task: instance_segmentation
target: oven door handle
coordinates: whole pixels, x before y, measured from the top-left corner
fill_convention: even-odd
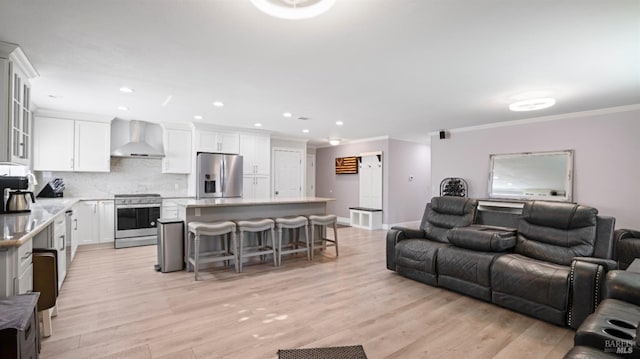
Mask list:
[[[120,209],[131,208],[159,208],[162,206],[159,204],[128,204],[126,205],[115,205],[115,208],[116,210]]]

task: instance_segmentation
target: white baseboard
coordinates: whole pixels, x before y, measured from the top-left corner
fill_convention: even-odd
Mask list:
[[[338,224],[346,225],[349,226],[350,224],[350,218],[344,217],[337,217],[337,220]]]

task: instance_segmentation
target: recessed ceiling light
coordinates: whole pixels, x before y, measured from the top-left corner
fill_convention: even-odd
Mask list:
[[[283,113],[283,116],[288,118],[291,117],[292,117],[292,113],[288,112],[284,112],[286,113]]]
[[[343,121],[336,121],[336,125],[341,126],[344,124]]]
[[[192,117],[197,120],[202,120],[203,118],[203,116],[201,115],[196,115]]]
[[[118,106],[117,108],[122,111],[127,111],[128,109],[128,107],[124,106]]]
[[[329,141],[330,145],[335,146],[339,145],[341,141],[339,140],[341,139],[330,139]]]
[[[317,0],[313,1],[303,0],[288,0],[284,1],[262,0],[251,0],[254,6],[265,13],[271,16],[284,19],[294,20],[311,18],[322,14],[330,9],[335,4],[336,0]]]
[[[213,101],[213,106],[218,107],[223,107],[224,105],[224,103],[220,101],[215,101],[214,103]]]
[[[131,88],[127,87],[121,87],[119,90],[124,93],[133,93],[135,90]]]
[[[509,109],[512,111],[518,112],[538,110],[548,108],[555,105],[556,101],[554,98],[537,98],[533,99],[529,99],[515,102],[509,105]]]
[[[260,123],[255,123],[254,126],[257,127],[262,127],[262,124]]]
[[[309,130],[307,129],[303,129],[302,132],[305,133],[309,133]]]

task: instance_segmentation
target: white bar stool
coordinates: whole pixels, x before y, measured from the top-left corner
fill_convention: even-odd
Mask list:
[[[245,220],[236,221],[237,228],[239,233],[239,271],[242,272],[243,259],[254,256],[263,256],[267,254],[273,254],[274,267],[278,265],[276,251],[274,226],[275,222],[271,219],[265,218],[267,219]],[[256,233],[260,236],[260,239],[257,247],[252,252],[245,252],[245,239],[244,234],[245,232]],[[263,241],[263,237],[266,232],[270,233],[271,242],[271,246],[266,245]]]
[[[223,222],[208,223],[200,222],[191,222],[188,224],[187,253],[187,261],[193,265],[195,276],[195,280],[198,281],[198,269],[200,264],[221,261],[227,261],[233,258],[235,267],[235,271],[239,273],[239,264],[236,240],[236,224],[230,220]],[[209,236],[210,240],[221,240],[221,250],[217,250],[200,253],[200,248],[201,236]],[[193,257],[191,254],[190,244],[193,237],[194,244]],[[225,235],[231,235],[231,247],[230,249]]]
[[[337,216],[332,214],[326,215],[311,215],[308,217],[309,219],[311,235],[311,259],[313,259],[314,252],[315,248],[315,226],[321,226],[321,233],[325,233],[327,225],[331,225],[333,228],[334,236],[334,240],[324,237],[324,234],[321,234],[320,240],[322,243],[323,249],[326,250],[327,242],[333,243],[336,251],[336,258],[338,255],[338,245],[337,222]]]
[[[303,216],[297,216],[295,217],[284,217],[275,219],[275,226],[278,233],[278,266],[281,265],[282,254],[287,254],[303,252],[307,252],[307,260],[311,260],[311,247],[309,243],[308,224],[309,223],[307,218]],[[282,250],[283,229],[303,229],[305,238],[304,242],[300,241],[299,236],[293,237],[293,232],[292,234],[290,243],[291,249]],[[304,245],[304,248],[299,248],[298,245]]]

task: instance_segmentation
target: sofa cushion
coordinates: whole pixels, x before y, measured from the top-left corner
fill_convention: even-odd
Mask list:
[[[573,257],[593,255],[597,231],[597,209],[570,203],[558,203],[534,201],[525,203],[522,216],[519,223],[515,252],[529,257],[563,265],[570,265]]]
[[[436,260],[437,255],[440,248],[445,247],[450,245],[423,239],[409,239],[398,242],[396,249],[396,257],[395,261],[397,273],[404,276],[433,286],[437,285]]]
[[[498,292],[517,297],[562,311],[566,311],[568,299],[570,267],[546,262],[515,254],[507,254],[496,258],[491,270],[491,284],[493,292]]]
[[[436,260],[437,264],[436,266],[438,275],[438,286],[443,287],[487,301],[491,301],[490,274],[490,269],[492,264],[496,257],[505,253],[491,252],[483,252],[461,248],[453,246],[448,246],[439,249]]]
[[[473,250],[489,252],[500,252],[508,250],[516,246],[516,230],[512,228],[480,225],[470,225],[472,226],[454,228],[450,230],[448,236],[449,242],[458,247],[465,248]]]
[[[433,197],[430,204],[428,204],[421,224],[421,229],[423,229],[427,238],[442,243],[448,243],[447,235],[451,228],[468,226],[474,222],[477,206],[477,201],[472,199],[457,197]]]

